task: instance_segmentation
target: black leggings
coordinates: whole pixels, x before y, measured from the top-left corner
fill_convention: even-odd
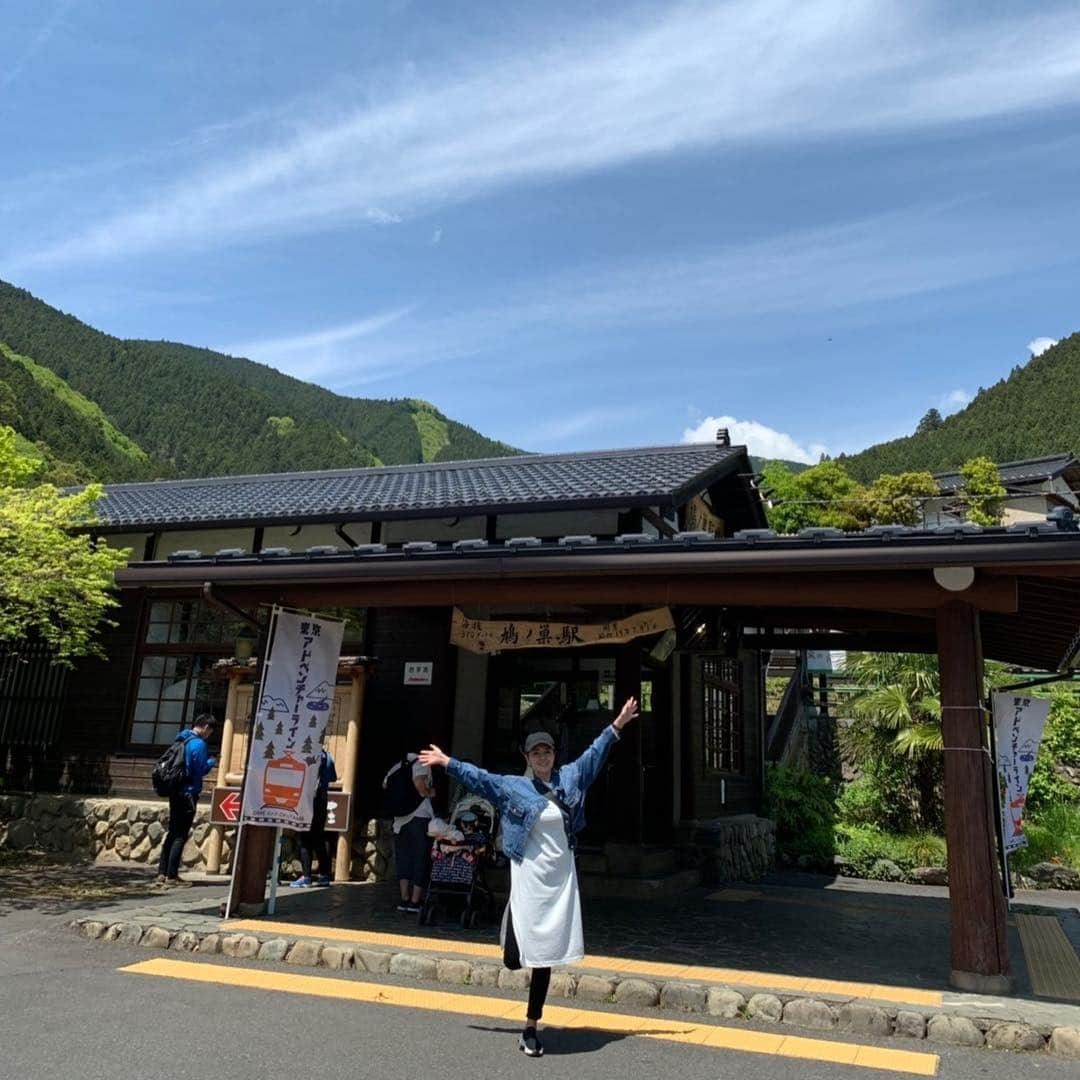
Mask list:
[[[544,1006],[549,989],[552,969],[548,967],[532,968],[527,1011],[527,1026],[534,1026],[542,1017]],[[522,967],[519,948],[514,931],[511,913],[508,906],[506,917],[506,933],[504,945],[503,956],[505,966],[512,970],[518,970]]]
[[[322,875],[329,876],[331,867],[325,830],[327,814],[327,797],[317,794],[314,801],[312,821],[308,830],[299,835],[299,852],[303,876],[310,879],[312,875],[313,854]]]

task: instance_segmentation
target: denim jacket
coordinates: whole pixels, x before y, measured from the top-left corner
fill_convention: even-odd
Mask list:
[[[549,800],[536,790],[531,779],[524,776],[494,774],[451,757],[447,767],[448,774],[476,794],[491,801],[500,813],[503,850],[512,861],[520,863],[523,857],[526,841],[536,820]],[[620,737],[610,724],[577,760],[553,770],[551,784],[571,813],[571,829],[567,840],[572,848],[577,835],[585,826],[584,802],[586,792],[598,775],[612,746]]]

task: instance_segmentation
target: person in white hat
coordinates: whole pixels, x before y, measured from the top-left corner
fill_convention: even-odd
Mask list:
[[[556,768],[554,739],[546,732],[534,732],[526,738],[522,750],[532,776],[497,775],[451,757],[434,744],[419,754],[421,764],[443,766],[460,784],[494,803],[500,811],[504,853],[511,859],[511,889],[501,934],[506,967],[533,969],[525,1024],[518,1046],[527,1056],[538,1057],[544,1053],[537,1031],[549,985],[552,967],[575,963],[584,957],[580,901],[573,847],[585,824],[584,805],[586,792],[600,771],[622,728],[638,715],[638,702],[631,696],[615,719],[577,760]]]

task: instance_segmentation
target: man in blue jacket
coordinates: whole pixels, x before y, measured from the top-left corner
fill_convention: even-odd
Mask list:
[[[184,759],[186,776],[179,791],[169,795],[169,826],[162,845],[156,884],[165,887],[188,887],[192,883],[178,877],[183,850],[194,823],[198,798],[201,792],[204,778],[216,764],[216,760],[209,756],[207,741],[212,734],[215,721],[211,714],[206,713],[197,716],[191,730],[182,730],[176,740],[184,742]]]

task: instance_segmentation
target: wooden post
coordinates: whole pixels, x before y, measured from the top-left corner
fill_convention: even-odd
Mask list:
[[[944,745],[945,815],[949,875],[952,985],[962,990],[987,994],[1009,993],[1012,988],[1007,939],[1007,916],[996,852],[993,776],[986,735],[986,721],[982,699],[982,660],[978,609],[963,600],[950,600],[937,608],[937,632]]]
[[[224,786],[231,760],[235,728],[235,718],[239,685],[243,674],[243,669],[234,668],[229,671],[229,681],[217,776],[217,786]],[[225,826],[220,824],[211,824],[209,832],[210,843],[206,861],[207,873],[220,873],[222,848],[224,836]]]
[[[342,779],[342,791],[353,795],[353,820],[348,830],[338,835],[334,875],[335,881],[342,882],[350,880],[351,866],[352,832],[355,825],[356,809],[355,789],[367,672],[362,668],[352,668],[352,691],[348,721]]]
[[[275,827],[248,824],[238,831],[238,842],[233,855],[233,873],[234,881],[233,892],[234,908],[229,915],[242,917],[249,905],[263,906],[265,902],[266,882],[273,860],[276,832]]]
[[[611,793],[613,814],[608,818],[612,823],[610,840],[628,844],[640,844],[642,837],[642,721],[640,717],[624,730],[619,744],[613,748],[611,755],[614,765],[615,791]],[[616,658],[614,712],[616,716],[627,698],[634,696],[640,703],[641,689],[641,649],[638,642],[632,641],[618,647]]]

